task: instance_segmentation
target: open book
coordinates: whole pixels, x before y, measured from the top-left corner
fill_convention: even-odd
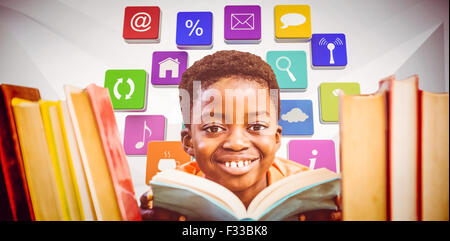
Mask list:
[[[233,221],[240,220],[281,220],[298,219],[297,214],[308,211],[323,209],[336,210],[334,199],[340,192],[340,175],[321,167],[321,169],[306,171],[281,179],[263,190],[254,198],[247,209],[237,196],[226,188],[210,180],[180,171],[171,169],[157,174],[150,183],[153,193],[153,207],[159,207],[180,213],[193,220]]]

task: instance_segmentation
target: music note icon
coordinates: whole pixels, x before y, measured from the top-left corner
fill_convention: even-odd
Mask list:
[[[165,137],[165,117],[162,115],[128,115],[125,120],[124,139],[124,147],[126,155],[147,155],[148,143],[152,141],[163,141]]]
[[[148,131],[149,133],[149,138],[152,134],[152,133],[151,129],[148,126],[146,121],[144,121],[144,127],[143,132],[142,141],[140,141],[135,144],[135,148],[137,149],[141,149],[145,144],[145,132]]]

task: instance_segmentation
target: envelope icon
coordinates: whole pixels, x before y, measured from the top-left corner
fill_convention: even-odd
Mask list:
[[[255,18],[253,13],[234,13],[236,14],[231,14],[231,30],[254,30],[255,28]]]

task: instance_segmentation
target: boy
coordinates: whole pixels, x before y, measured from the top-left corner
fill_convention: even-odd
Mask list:
[[[196,62],[184,72],[179,86],[181,107],[184,121],[186,128],[181,131],[181,139],[184,150],[196,159],[177,168],[177,169],[215,181],[232,191],[247,207],[254,197],[263,189],[282,178],[309,169],[297,163],[274,156],[280,147],[282,129],[278,124],[280,106],[279,89],[275,76],[270,66],[258,56],[248,53],[236,51],[219,51]],[[150,190],[141,197],[141,212],[144,220],[185,220],[190,218],[170,211],[158,208],[152,208],[152,194]],[[321,211],[299,214],[299,220],[339,219],[339,212]]]

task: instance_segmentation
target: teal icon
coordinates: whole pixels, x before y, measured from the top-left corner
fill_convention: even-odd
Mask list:
[[[307,87],[307,72],[306,53],[303,51],[267,51],[267,62],[272,68],[276,76],[280,89],[289,90],[305,90]]]

